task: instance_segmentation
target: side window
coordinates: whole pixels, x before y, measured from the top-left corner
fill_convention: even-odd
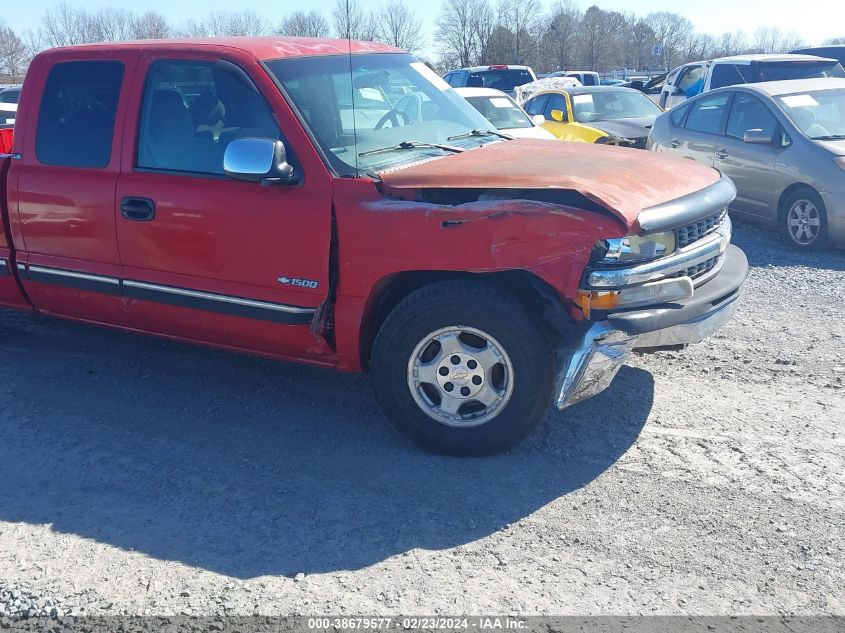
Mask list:
[[[559,110],[563,113],[564,119],[563,117],[564,122],[568,120],[566,102],[564,96],[559,94],[550,94],[548,101],[544,109],[543,113],[548,121],[554,121],[551,115],[552,110]]]
[[[689,98],[698,95],[703,89],[705,71],[703,66],[693,66],[685,68],[678,80],[677,87],[680,90]]]
[[[761,129],[775,139],[778,125],[777,120],[765,104],[755,97],[746,93],[738,92],[734,99],[728,119],[726,134],[739,139],[743,139],[747,131],[753,129]]]
[[[102,168],[107,166],[110,161],[117,107],[124,71],[123,63],[116,61],[80,61],[59,63],[52,68],[47,79],[40,106],[37,123],[35,145],[36,157],[41,164],[72,167]]]
[[[452,82],[452,78],[454,74],[455,73],[447,73],[443,78],[445,82],[451,84],[449,85],[454,85],[450,82]]]
[[[745,79],[736,64],[719,63],[714,66],[711,79],[711,89],[747,83]]]
[[[163,60],[154,63],[148,72],[141,112],[136,163],[140,168],[208,174],[223,174],[223,156],[226,145],[233,140],[244,137],[281,138],[281,132],[266,101],[240,67],[225,61],[197,61]]]
[[[688,105],[677,107],[672,109],[670,113],[670,119],[673,126],[678,127],[683,127],[683,123],[686,116],[689,111],[690,106]]]
[[[720,134],[723,120],[727,104],[730,97],[730,92],[725,92],[710,97],[702,98],[692,105],[686,121],[685,129],[712,134]]]
[[[528,101],[525,108],[528,113],[532,115],[542,115],[549,97],[549,95],[542,95]]]

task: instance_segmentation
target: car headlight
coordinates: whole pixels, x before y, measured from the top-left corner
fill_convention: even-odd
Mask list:
[[[675,251],[676,244],[674,232],[668,231],[640,236],[634,235],[616,238],[601,240],[595,245],[590,260],[591,264],[607,265],[640,263],[653,260],[670,254]]]
[[[841,156],[843,157],[838,157],[834,159],[835,163],[844,171],[845,171],[845,156]]]

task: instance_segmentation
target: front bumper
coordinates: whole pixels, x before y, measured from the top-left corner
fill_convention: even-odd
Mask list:
[[[607,388],[633,349],[650,349],[696,343],[711,335],[730,320],[737,310],[748,272],[748,264],[744,252],[735,246],[728,246],[724,256],[724,263],[717,275],[696,289],[693,297],[683,301],[656,307],[607,314],[604,318],[591,324],[574,345],[569,345],[558,352],[559,364],[556,404],[560,410],[595,395]]]

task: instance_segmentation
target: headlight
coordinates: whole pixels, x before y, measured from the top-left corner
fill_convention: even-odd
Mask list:
[[[618,238],[601,240],[595,245],[590,261],[593,265],[597,264],[606,265],[639,263],[659,258],[673,253],[676,245],[674,232],[669,231],[641,236],[634,235]]]
[[[843,157],[838,157],[834,159],[834,160],[839,167],[844,171],[845,171],[845,156],[841,156]]]

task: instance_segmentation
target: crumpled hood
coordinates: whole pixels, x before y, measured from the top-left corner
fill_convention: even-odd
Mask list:
[[[637,139],[647,137],[656,117],[641,117],[643,118],[609,120],[605,120],[590,122],[584,124],[607,133],[611,136],[620,138]]]
[[[573,190],[613,212],[629,227],[634,224],[640,211],[698,191],[718,181],[721,175],[715,170],[692,161],[637,149],[602,146],[570,142],[556,142],[528,139],[515,139],[379,173],[385,193],[395,190],[451,188],[456,189],[550,189]]]

